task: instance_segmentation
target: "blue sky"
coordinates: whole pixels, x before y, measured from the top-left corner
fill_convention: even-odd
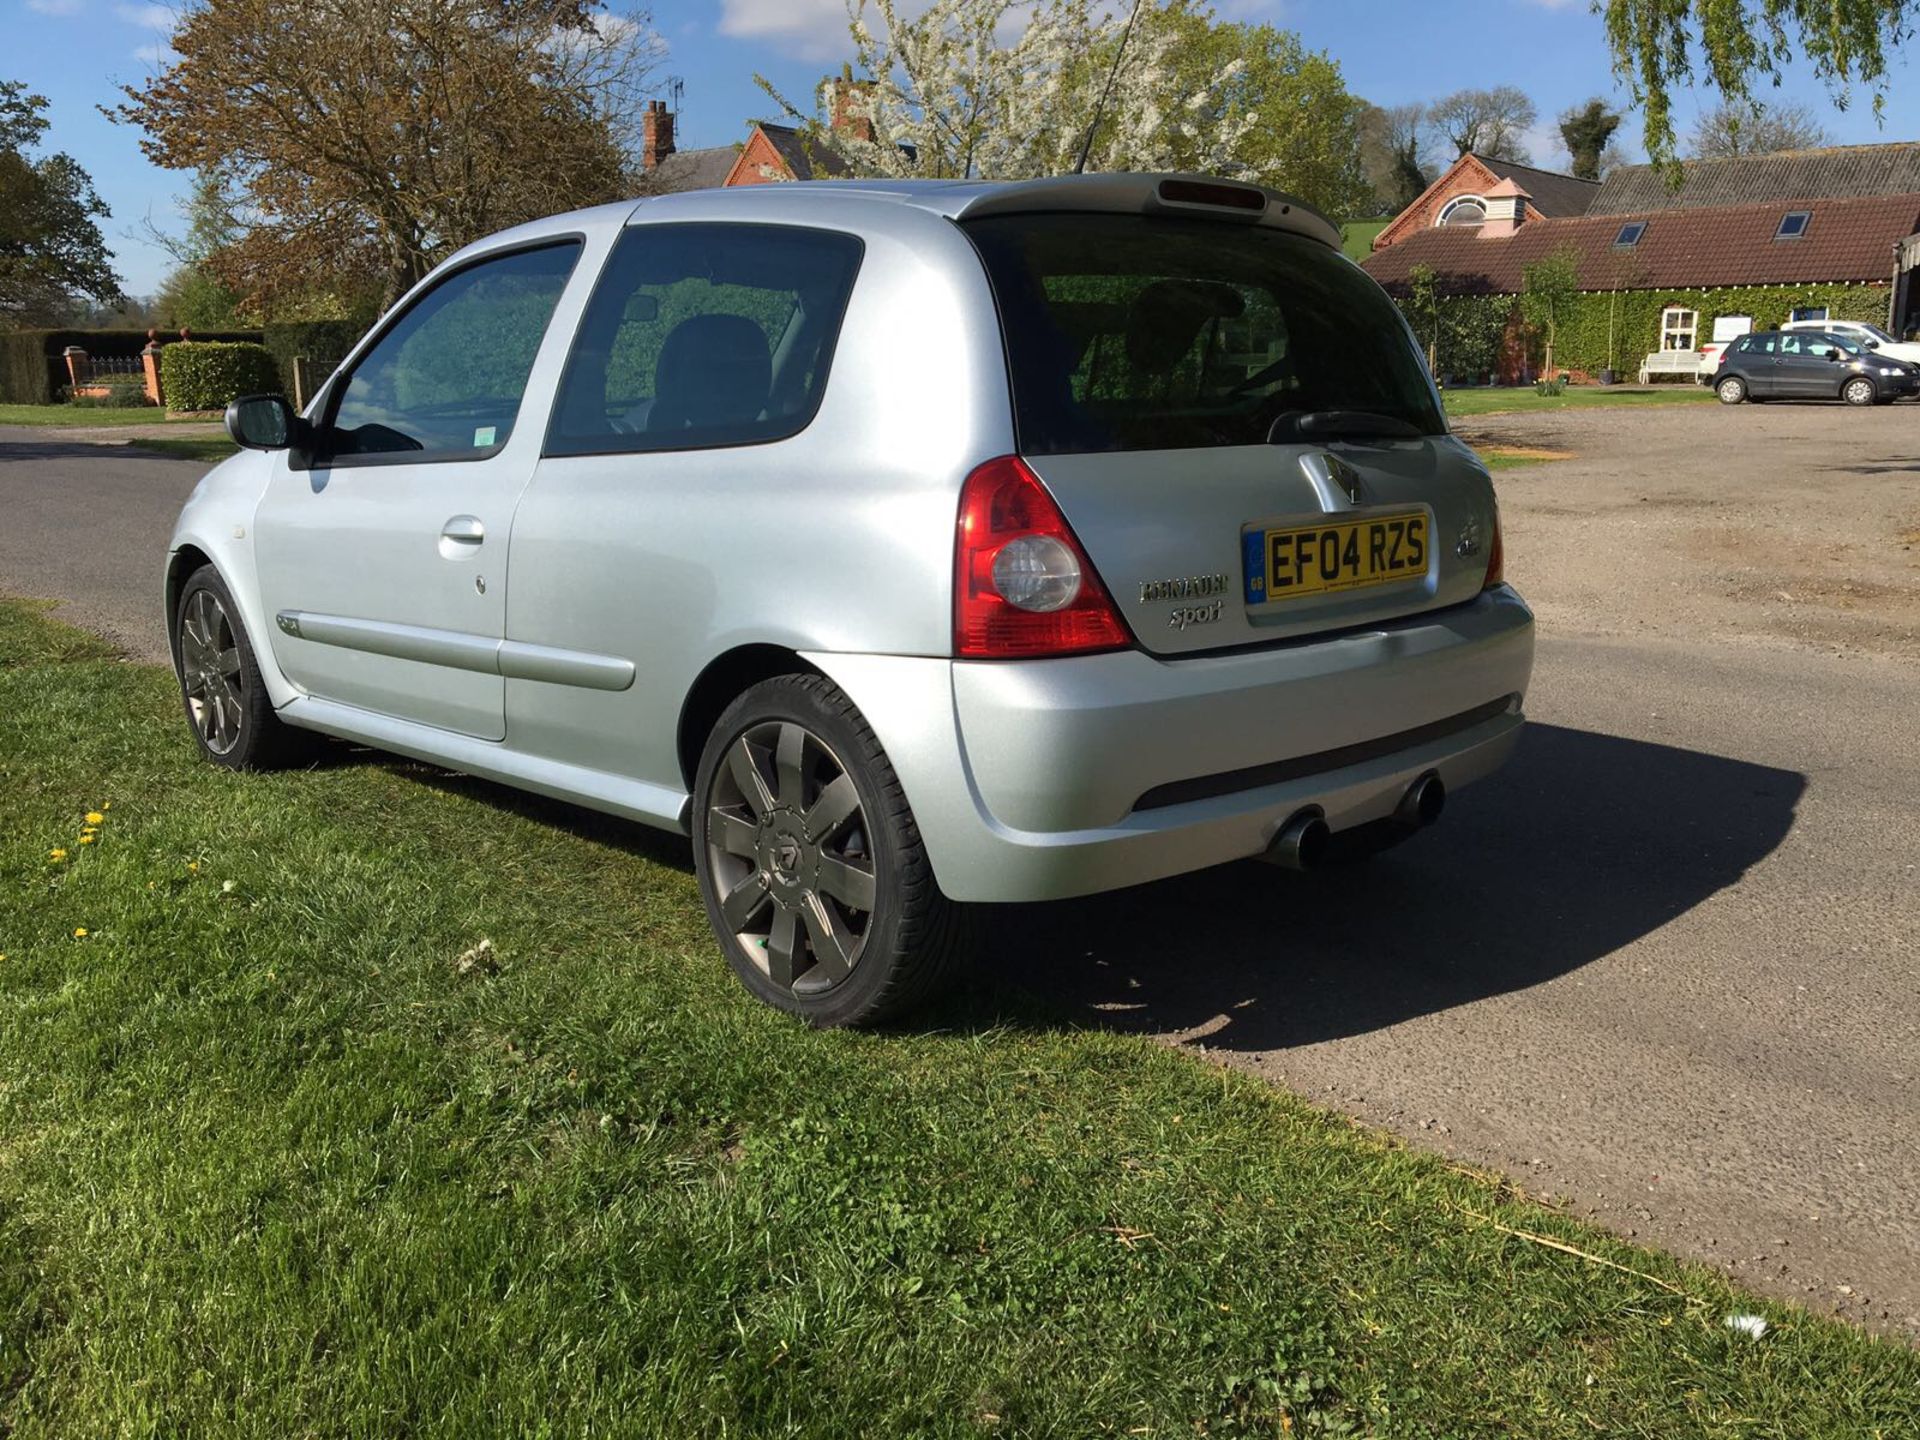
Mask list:
[[[1380,104],[1429,99],[1461,87],[1516,83],[1534,98],[1544,122],[1532,145],[1536,162],[1555,167],[1563,158],[1551,142],[1550,121],[1559,111],[1596,93],[1621,101],[1609,71],[1600,20],[1579,0],[1214,0],[1221,16],[1283,24],[1340,62],[1350,89]],[[89,170],[114,214],[104,227],[129,291],[149,294],[169,267],[165,253],[138,237],[144,218],[174,229],[186,177],[154,168],[140,156],[137,132],[110,122],[97,109],[118,99],[117,84],[139,84],[163,57],[173,9],[147,0],[0,0],[6,19],[0,77],[25,80],[52,101],[50,143],[71,153]],[[771,114],[773,107],[752,81],[758,71],[797,100],[848,55],[844,0],[654,0],[652,21],[670,49],[659,75],[684,79],[679,142],[684,146],[727,144],[741,138],[747,118]],[[1865,98],[1825,121],[1837,138],[1857,142],[1920,138],[1920,105],[1912,95],[1913,65],[1905,56],[1897,63],[1884,127],[1876,126]],[[1825,91],[1801,74],[1785,93],[1825,107]],[[1621,137],[1637,155],[1637,121],[1630,117]],[[1682,130],[1694,105],[1682,99]]]

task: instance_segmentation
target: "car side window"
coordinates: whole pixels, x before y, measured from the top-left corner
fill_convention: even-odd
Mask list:
[[[859,238],[841,232],[758,224],[688,223],[632,226],[619,241],[596,285],[572,348],[546,439],[547,456],[649,452],[763,443],[790,437],[806,427],[820,405],[835,344],[864,248]]]
[[[505,445],[512,433],[535,356],[581,248],[575,240],[481,260],[448,276],[403,313],[359,360],[338,391],[321,435],[325,460],[352,463],[485,459]]]
[[[1776,337],[1770,334],[1749,337],[1746,347],[1749,352],[1770,355],[1775,354],[1776,344]]]

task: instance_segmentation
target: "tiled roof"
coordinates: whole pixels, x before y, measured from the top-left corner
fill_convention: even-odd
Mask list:
[[[1524,190],[1542,216],[1567,217],[1587,214],[1600,187],[1596,182],[1512,162],[1477,156],[1483,165],[1501,179],[1514,181]]]
[[[759,128],[797,180],[840,177],[848,174],[848,168],[838,156],[824,146],[812,144],[795,128],[768,122],[759,122]]]
[[[1920,228],[1920,191],[1907,195],[1814,201],[1795,207],[1779,202],[1530,221],[1508,237],[1484,237],[1476,231],[1446,227],[1424,229],[1362,261],[1363,268],[1389,290],[1404,289],[1414,265],[1429,266],[1443,293],[1519,293],[1523,267],[1566,245],[1576,251],[1581,289],[1662,289],[1748,285],[1891,280],[1895,245]],[[1790,208],[1806,208],[1813,216],[1803,236],[1790,240],[1774,239],[1782,215]],[[1615,247],[1621,226],[1636,219],[1648,222],[1638,244]]]
[[[1678,190],[1669,188],[1666,177],[1652,165],[1621,166],[1606,177],[1586,214],[1595,215],[1627,214],[1637,211],[1729,206],[1758,201],[1879,196],[1920,193],[1920,143],[1896,143],[1823,148],[1683,163],[1683,180]]]
[[[671,153],[646,175],[647,190],[660,194],[721,187],[738,154],[738,146],[723,146]]]

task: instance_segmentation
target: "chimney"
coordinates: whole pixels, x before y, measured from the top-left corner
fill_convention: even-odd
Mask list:
[[[1530,197],[1512,178],[1506,178],[1486,192],[1486,220],[1478,231],[1481,238],[1511,237],[1524,222],[1526,205]]]
[[[650,172],[675,152],[674,129],[674,117],[663,100],[649,100],[646,105],[642,121],[642,143],[641,162],[643,171]]]
[[[856,142],[875,143],[876,132],[870,111],[873,81],[854,81],[850,67],[843,67],[842,77],[828,80],[826,86],[830,103],[830,130],[835,134]]]

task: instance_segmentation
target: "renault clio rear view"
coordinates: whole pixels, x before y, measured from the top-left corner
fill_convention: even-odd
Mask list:
[[[1111,175],[1005,184],[852,182],[690,192],[560,216],[471,245],[427,277],[357,348],[301,415],[273,395],[235,402],[228,426],[248,450],[211,472],[185,507],[172,543],[165,597],[186,712],[206,756],[234,769],[285,762],[304,731],[338,735],[688,834],[707,909],[725,958],[755,995],[818,1024],[869,1023],[920,1001],[960,960],[963,905],[1080,896],[1257,855],[1295,866],[1392,842],[1434,821],[1447,794],[1497,768],[1517,738],[1532,659],[1532,615],[1503,579],[1499,518],[1487,470],[1452,435],[1405,323],[1319,215],[1278,193],[1201,178]]]

